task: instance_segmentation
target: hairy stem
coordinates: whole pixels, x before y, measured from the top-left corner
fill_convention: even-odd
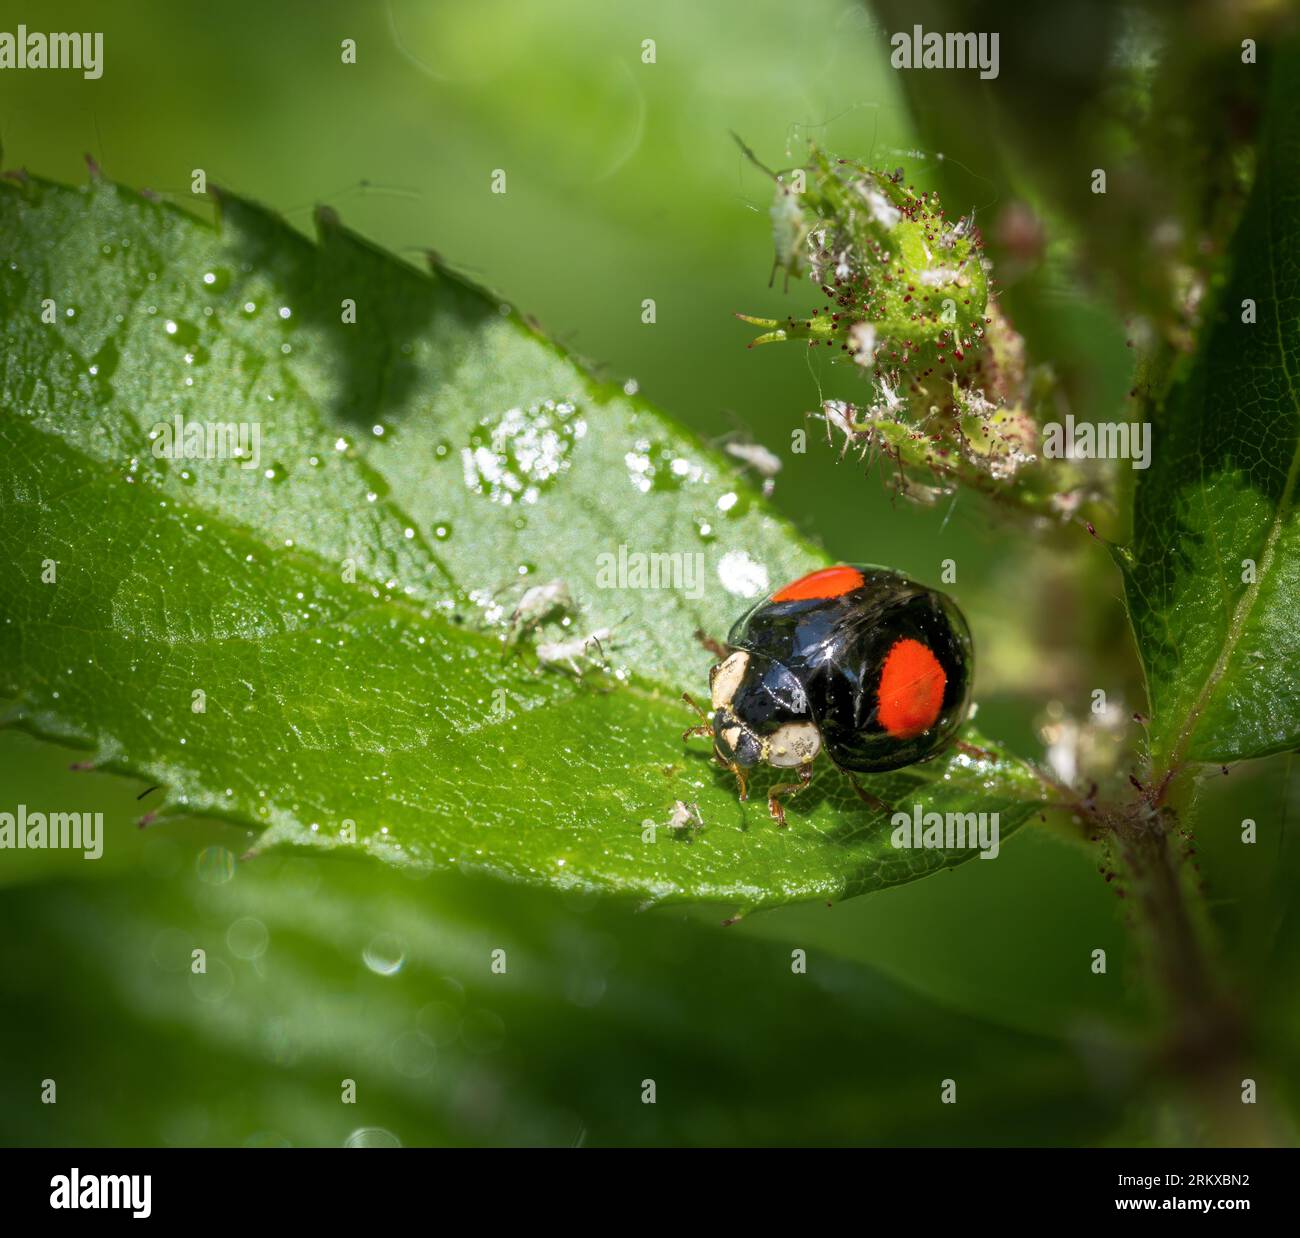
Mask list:
[[[1216,1145],[1271,1145],[1289,1141],[1278,1118],[1262,1096],[1257,1103],[1243,1103],[1244,1082],[1257,1076],[1252,1066],[1249,1032],[1236,1000],[1214,958],[1197,894],[1190,889],[1178,851],[1176,810],[1168,805],[1152,812],[1145,803],[1141,812],[1119,814],[1109,824],[1128,877],[1128,889],[1166,1021],[1166,1032],[1158,1048],[1157,1065],[1164,1076],[1185,1092],[1195,1111],[1194,1128],[1187,1133],[1193,1141]]]

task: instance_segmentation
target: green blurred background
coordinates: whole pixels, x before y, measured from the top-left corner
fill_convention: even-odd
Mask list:
[[[723,909],[651,912],[442,877],[420,880],[367,866],[310,859],[237,864],[248,836],[215,823],[173,823],[137,832],[142,786],[68,769],[70,753],[0,730],[0,806],[45,801],[106,812],[105,859],[6,853],[0,873],[0,964],[8,1017],[0,1031],[0,1139],[8,1143],[1088,1143],[1194,1139],[1144,1074],[1137,1046],[1151,1018],[1123,912],[1088,849],[1054,832],[1022,830],[1000,859],[842,905],[791,907],[720,928]],[[943,558],[959,563],[956,593],[976,625],[983,728],[1033,754],[1041,749],[1035,725],[1050,700],[1081,716],[1093,686],[1140,705],[1117,578],[1100,547],[1075,531],[1031,541],[964,494],[928,510],[894,502],[876,476],[822,448],[806,412],[857,383],[792,349],[745,350],[751,332],[732,312],[796,314],[812,303],[801,288],[770,287],[769,182],[738,154],[733,129],[772,167],[801,163],[806,139],[943,186],[950,216],[975,210],[1005,278],[1002,304],[1059,372],[1077,417],[1106,417],[1130,387],[1132,358],[1119,315],[1076,283],[1060,240],[1013,266],[998,222],[1033,189],[922,144],[868,8],[837,0],[688,3],[251,3],[222,4],[4,4],[4,27],[104,31],[106,72],[99,82],[57,73],[0,74],[4,166],[81,181],[87,153],[108,175],[207,213],[189,191],[191,172],[274,207],[307,231],[315,204],[331,204],[349,226],[417,263],[427,248],[536,316],[553,336],[709,440],[743,430],[783,455],[774,504],[839,559],[885,562],[936,583]],[[1241,770],[1209,796],[1198,849],[1215,916],[1247,989],[1275,989],[1280,869],[1256,865],[1225,826],[1247,815],[1285,821],[1289,764],[1280,760]],[[1289,1044],[1296,1002],[1279,1001],[1265,1038]],[[1266,1056],[1263,1067],[1295,1096],[1296,1076]],[[209,975],[189,975],[193,946],[208,949]],[[958,1105],[937,1103],[943,1078],[959,1080]],[[339,1104],[341,1079],[358,1080],[358,1105]],[[808,454],[789,452],[791,430],[810,429]],[[510,953],[506,976],[487,969],[494,947]],[[40,1104],[42,1079],[58,1081],[58,1105]],[[790,973],[794,948],[808,951],[808,975]],[[340,63],[341,39],[357,40],[357,64]],[[488,192],[496,168],[507,171],[508,193]],[[1109,954],[1104,977],[1088,967],[1096,948]],[[657,1104],[641,1104],[645,1078],[657,1080]],[[640,322],[645,297],[657,301],[657,323]],[[656,63],[642,63],[642,40],[655,39]]]

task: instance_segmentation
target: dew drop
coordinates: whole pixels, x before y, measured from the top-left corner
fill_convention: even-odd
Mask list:
[[[398,1148],[402,1146],[400,1139],[393,1133],[382,1127],[363,1127],[353,1131],[346,1140],[344,1146],[348,1148]]]
[[[253,960],[265,953],[269,944],[269,932],[263,922],[253,917],[242,917],[232,922],[227,930],[226,937],[227,946],[235,957],[245,960]]]
[[[233,878],[235,870],[235,859],[232,852],[220,845],[213,845],[204,849],[196,859],[196,871],[200,881],[210,885],[225,884]]]
[[[472,491],[501,504],[532,503],[568,468],[573,445],[586,434],[586,424],[572,401],[547,400],[524,409],[515,407],[496,418],[484,418],[478,425],[461,454],[465,484]]]
[[[388,976],[396,975],[405,963],[405,946],[401,939],[394,934],[382,933],[373,938],[363,952],[363,960],[367,968],[379,975]]]

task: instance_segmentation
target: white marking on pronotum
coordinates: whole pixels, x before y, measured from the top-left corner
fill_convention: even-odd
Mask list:
[[[733,653],[715,668],[711,676],[711,702],[715,709],[722,708],[730,704],[733,699],[748,666],[749,655],[742,650]]]

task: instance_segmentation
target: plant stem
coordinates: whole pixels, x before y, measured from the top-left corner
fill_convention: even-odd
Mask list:
[[[1273,1145],[1290,1141],[1268,1102],[1242,1103],[1243,1081],[1254,1077],[1247,1026],[1235,999],[1212,958],[1202,910],[1194,904],[1175,849],[1176,811],[1167,805],[1152,812],[1145,802],[1141,811],[1116,814],[1109,823],[1128,876],[1135,914],[1145,938],[1151,971],[1165,1009],[1167,1031],[1159,1047],[1158,1064],[1166,1076],[1186,1090],[1201,1120],[1192,1138],[1211,1145]]]

